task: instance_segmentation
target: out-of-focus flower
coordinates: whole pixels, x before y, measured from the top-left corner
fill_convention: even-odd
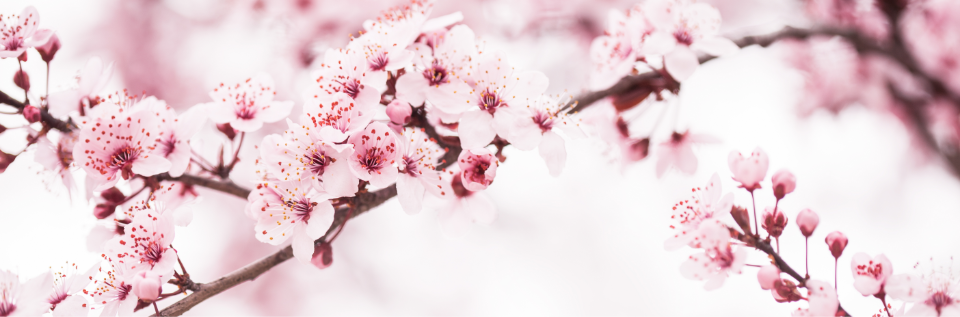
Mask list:
[[[93,304],[103,307],[100,316],[112,317],[117,315],[124,316],[128,316],[132,315],[138,301],[137,297],[133,292],[133,279],[139,272],[148,269],[149,265],[141,264],[134,260],[129,260],[120,259],[113,261],[105,261],[102,270],[105,271],[105,276],[96,282],[94,290],[89,291]]]
[[[779,43],[786,61],[794,68],[798,70],[804,78],[804,98],[800,98],[798,107],[801,114],[806,115],[817,109],[823,109],[836,113],[859,100],[864,94],[864,81],[862,77],[861,60],[853,46],[839,38],[814,37],[804,41],[785,40]],[[883,82],[884,90],[887,82]]]
[[[322,236],[333,223],[334,209],[329,200],[329,195],[315,190],[307,182],[295,181],[264,182],[263,186],[272,187],[276,193],[280,195],[280,204],[265,204],[255,227],[255,236],[261,242],[278,245],[292,237],[292,244],[294,256],[303,263],[309,263],[314,252],[314,241]]]
[[[172,213],[167,210],[161,202],[151,202],[150,206],[142,206],[130,214],[132,219],[125,229],[124,235],[116,237],[107,243],[107,250],[104,254],[109,261],[133,261],[142,265],[147,269],[165,277],[172,275],[174,267],[178,262],[178,256],[175,250],[170,246],[175,237],[174,219]]]
[[[839,258],[847,245],[848,239],[844,234],[839,231],[834,231],[826,236],[825,241],[832,254],[835,258]]]
[[[400,157],[399,174],[397,181],[397,196],[403,210],[408,214],[417,214],[422,208],[422,201],[425,193],[429,192],[438,197],[451,197],[449,183],[443,182],[440,173],[436,168],[438,161],[446,152],[441,148],[422,131],[414,128],[408,128],[403,130],[398,139]]]
[[[135,275],[132,282],[132,292],[141,300],[147,302],[151,302],[155,300],[159,297],[163,283],[161,280],[161,276],[153,271],[141,271]]]
[[[46,44],[54,33],[50,30],[46,29],[38,29],[39,21],[39,14],[35,7],[28,6],[18,15],[0,15],[0,51],[0,58],[18,57],[28,48],[40,46]]]
[[[760,285],[763,290],[769,290],[773,288],[776,281],[780,279],[780,270],[776,266],[767,264],[761,267],[758,272],[757,277]]]
[[[664,244],[665,250],[675,250],[685,245],[697,248],[701,247],[704,232],[700,230],[701,224],[720,219],[731,211],[734,196],[731,192],[723,196],[719,175],[714,173],[707,184],[702,187],[692,188],[693,196],[689,199],[682,200],[673,206],[673,213],[670,218],[677,221],[677,225],[670,225],[675,232]]]
[[[729,166],[733,174],[733,178],[741,184],[740,187],[752,192],[755,189],[761,188],[760,183],[764,179],[768,169],[769,159],[767,155],[761,148],[756,147],[749,157],[744,157],[739,151],[731,151],[728,157]]]
[[[818,316],[835,316],[839,306],[839,302],[835,288],[830,283],[817,280],[808,280],[806,283],[806,288],[808,292],[807,300],[809,304],[808,309],[799,309],[792,314],[793,317]]]
[[[458,158],[458,165],[461,170],[460,176],[464,186],[467,190],[474,191],[480,191],[486,189],[494,180],[499,162],[495,156],[487,149],[481,148],[472,150],[463,150]]]
[[[349,158],[349,168],[358,178],[369,182],[373,187],[384,187],[395,181],[398,175],[398,170],[396,166],[399,153],[397,147],[397,140],[396,133],[383,123],[373,122],[361,133],[351,136],[348,143],[353,145],[354,153]]]
[[[786,226],[788,222],[788,219],[778,207],[775,211],[773,207],[767,207],[764,212],[762,216],[762,228],[766,230],[770,236],[777,238],[781,235],[783,230]]]
[[[850,28],[851,27],[856,28],[867,35],[875,39],[880,40],[886,39],[889,31],[888,20],[878,6],[880,2],[873,0],[810,0],[805,2],[807,11],[811,17],[821,23]]]
[[[151,104],[148,110],[156,114],[159,118],[159,132],[156,138],[156,153],[167,159],[171,164],[169,171],[170,176],[179,177],[185,172],[191,160],[192,154],[191,146],[188,142],[203,126],[207,118],[207,110],[205,105],[196,105],[177,117],[175,110],[162,102]]]
[[[697,170],[698,161],[692,149],[694,144],[714,143],[718,140],[708,135],[696,134],[692,134],[688,132],[680,133],[674,132],[669,140],[664,142],[659,145],[658,159],[656,169],[658,177],[661,177],[669,167],[673,166],[685,174],[692,174]]]
[[[24,118],[30,123],[40,122],[41,118],[40,110],[36,107],[28,104],[23,109],[22,113]]]
[[[94,57],[86,63],[79,76],[77,88],[63,91],[51,94],[49,98],[49,107],[48,111],[54,116],[61,117],[68,115],[72,110],[80,111],[83,115],[86,110],[99,104],[102,100],[96,96],[106,87],[113,73],[113,64],[111,63],[104,67],[101,59]]]
[[[412,106],[417,107],[423,104],[426,99],[443,110],[453,112],[457,111],[447,106],[456,102],[455,95],[467,92],[472,88],[464,81],[459,79],[469,73],[472,61],[477,55],[474,32],[465,25],[458,25],[448,30],[437,30],[425,35],[422,42],[414,44],[411,48],[415,54],[413,59],[415,71],[399,77],[396,84],[397,98],[410,102]]]
[[[52,281],[52,275],[48,272],[43,272],[39,276],[32,278],[25,283],[21,283],[17,274],[4,270],[0,270],[0,315],[5,316],[38,316],[43,314],[49,309],[50,305],[46,300],[49,293],[49,288]]]
[[[898,274],[887,277],[884,287],[884,291],[893,298],[914,304],[906,314],[916,316],[955,316],[960,315],[960,284],[955,273],[940,269],[920,276],[909,274]]]
[[[37,146],[37,152],[34,156],[34,159],[43,166],[45,170],[50,171],[56,174],[70,193],[75,193],[78,189],[71,172],[71,168],[73,161],[73,151],[77,138],[77,133],[73,132],[65,134],[61,134],[58,141],[55,145],[48,137],[44,137],[39,140]]]
[[[321,133],[308,122],[297,124],[288,119],[288,127],[283,136],[275,135],[269,135],[264,138],[260,146],[260,152],[265,167],[274,178],[284,181],[302,181],[311,185],[319,191],[327,193],[335,197],[344,197],[353,196],[358,189],[358,178],[351,171],[348,164],[355,149],[348,144],[336,144],[325,141],[321,138]]]
[[[471,223],[476,223],[485,225],[493,222],[497,215],[497,206],[482,192],[471,191],[464,186],[460,173],[453,173],[450,186],[455,195],[455,199],[449,200],[447,204],[440,206],[438,210],[438,220],[440,224],[442,232],[449,237],[459,237],[465,235],[469,230]]]
[[[811,236],[817,226],[819,222],[819,216],[813,211],[809,209],[805,209],[797,214],[796,218],[796,222],[802,234],[806,237]]]
[[[686,278],[696,280],[707,280],[704,286],[705,290],[713,290],[721,287],[729,274],[740,274],[748,255],[746,249],[741,247],[735,248],[731,245],[729,231],[721,222],[711,221],[701,225],[700,230],[704,238],[702,247],[705,252],[692,255],[680,267],[681,274]]]
[[[903,37],[910,51],[922,69],[927,73],[939,78],[954,91],[960,90],[960,60],[954,52],[960,50],[960,21],[957,17],[960,12],[960,3],[948,0],[932,0],[913,3],[907,7],[900,20],[902,29],[901,34],[910,35]]]
[[[161,154],[156,152],[156,138],[160,136],[159,117],[154,113],[147,110],[155,104],[162,102],[153,97],[147,97],[132,107],[109,103],[97,108],[103,108],[96,116],[83,119],[80,123],[80,131],[76,145],[73,150],[73,159],[87,172],[87,176],[97,184],[95,191],[111,187],[121,178],[129,179],[136,175],[151,176],[168,171],[172,164]]]
[[[583,133],[579,126],[579,122],[575,121],[559,109],[567,103],[550,96],[542,95],[524,108],[518,109],[510,119],[499,122],[508,125],[497,130],[505,134],[500,136],[507,140],[514,146],[521,150],[531,150],[538,147],[541,156],[547,164],[548,169],[553,176],[559,176],[565,164],[567,155],[564,140],[555,130],[564,132],[569,137],[582,137]]]
[[[781,169],[773,175],[771,179],[773,186],[774,195],[777,199],[781,199],[787,194],[791,193],[795,190],[796,186],[796,177],[792,173],[785,169]]]
[[[659,52],[648,52],[649,54],[664,55],[664,67],[677,81],[684,81],[699,67],[699,61],[694,51],[700,51],[711,55],[720,56],[738,51],[738,46],[730,40],[718,35],[721,22],[720,12],[710,4],[681,0],[656,0],[645,3],[643,12],[661,35],[652,35],[648,41],[657,41],[656,45],[648,42],[647,46],[655,46],[659,48]]]
[[[872,258],[865,253],[860,252],[853,255],[851,262],[851,268],[854,280],[854,288],[864,296],[871,296],[883,292],[886,279],[892,275],[893,271],[892,263],[885,255],[881,254]]]
[[[249,78],[240,83],[226,85],[222,83],[209,94],[213,100],[212,104],[208,107],[209,117],[214,123],[228,123],[237,130],[245,132],[251,132],[260,129],[264,123],[270,123],[278,121],[288,116],[293,105],[293,101],[274,101],[275,94],[273,80],[268,74],[262,73],[253,78]]]

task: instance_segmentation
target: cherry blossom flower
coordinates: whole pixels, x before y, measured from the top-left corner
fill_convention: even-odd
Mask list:
[[[862,95],[863,82],[860,58],[852,45],[838,38],[813,37],[805,41],[784,40],[777,44],[787,62],[804,77],[804,98],[800,98],[798,107],[801,114],[807,115],[818,109],[824,109],[836,113],[858,100]]]
[[[686,174],[693,174],[697,170],[698,161],[692,149],[694,144],[716,143],[718,140],[711,136],[699,134],[692,134],[688,132],[681,133],[674,132],[671,136],[670,140],[664,142],[659,145],[658,159],[656,169],[658,178],[662,176],[671,165]]]
[[[353,146],[354,151],[349,160],[349,168],[358,178],[369,182],[373,187],[384,187],[397,180],[398,171],[396,166],[399,154],[397,147],[397,137],[395,132],[382,123],[373,122],[361,133],[351,136],[348,143]]]
[[[694,51],[700,51],[711,55],[720,56],[738,51],[738,46],[730,40],[718,35],[721,22],[720,12],[708,4],[682,0],[659,0],[647,2],[643,12],[661,35],[651,37],[659,43],[653,44],[664,56],[664,68],[676,79],[681,82],[687,79],[699,66],[699,61]]]
[[[906,314],[916,316],[960,316],[960,290],[956,277],[948,275],[943,272],[933,272],[935,273],[919,277],[911,274],[899,274],[888,277],[884,289],[892,298],[915,304]]]
[[[259,241],[273,245],[278,245],[293,237],[292,245],[294,256],[303,263],[309,263],[314,251],[314,241],[324,235],[333,222],[335,210],[329,201],[330,195],[313,189],[308,182],[296,181],[265,182],[263,186],[270,187],[281,196],[279,204],[265,204],[255,227],[255,236]]]
[[[77,144],[73,150],[73,159],[87,172],[87,176],[97,184],[95,191],[111,187],[121,178],[129,179],[136,175],[151,176],[170,170],[171,163],[156,151],[156,138],[160,135],[158,115],[147,110],[155,104],[163,103],[152,96],[140,101],[132,107],[115,104],[102,105],[95,116],[81,121]]]
[[[248,196],[248,203],[245,209],[245,214],[254,221],[258,221],[262,213],[266,212],[266,209],[272,205],[276,205],[278,206],[283,204],[281,193],[271,186],[267,186],[268,183],[280,182],[276,179],[272,178],[256,184],[256,187],[252,190]]]
[[[127,199],[123,206],[125,214],[132,218],[143,208],[156,202],[161,202],[165,213],[169,213],[173,221],[176,226],[185,227],[191,223],[193,218],[194,205],[201,201],[202,197],[199,197],[193,186],[180,182],[172,182],[164,181],[159,184],[159,188],[151,192],[145,191],[135,197]]]
[[[74,193],[78,191],[77,185],[71,172],[73,160],[73,151],[77,138],[77,133],[69,133],[65,134],[61,134],[55,145],[48,137],[44,137],[39,140],[37,144],[37,151],[34,157],[35,161],[43,166],[45,170],[53,172],[62,182],[65,187],[70,193]]]
[[[906,45],[922,69],[927,73],[941,79],[948,87],[954,91],[960,90],[960,64],[955,53],[960,47],[960,42],[956,41],[958,37],[958,25],[957,13],[960,8],[960,3],[948,0],[935,0],[912,3],[904,12],[901,20],[902,34],[910,34],[903,37]]]
[[[75,263],[70,265],[66,268],[61,268],[60,271],[53,272],[53,292],[48,295],[47,302],[55,309],[61,303],[74,295],[79,293],[92,282],[93,278],[98,272],[100,268],[100,263],[98,262],[83,272],[79,272],[79,268]]]
[[[792,173],[785,169],[782,169],[772,175],[771,181],[773,185],[774,194],[777,199],[782,199],[787,194],[791,193],[795,190],[796,186],[796,177]]]
[[[163,276],[172,275],[174,267],[177,263],[178,257],[176,252],[170,245],[175,237],[174,221],[172,213],[168,211],[162,203],[152,201],[149,206],[143,206],[131,213],[131,222],[125,226],[123,235],[115,237],[107,243],[105,257],[111,261],[122,261],[139,263],[146,268]]]
[[[363,130],[372,120],[375,113],[371,102],[361,102],[353,99],[346,93],[337,92],[330,95],[318,95],[325,97],[312,99],[317,103],[308,102],[304,107],[305,114],[309,119],[313,127],[317,129],[321,139],[326,141],[339,143]]]
[[[386,71],[371,71],[363,53],[356,50],[346,49],[331,50],[327,51],[320,69],[315,75],[317,85],[310,87],[305,94],[304,113],[318,117],[317,120],[324,122],[332,121],[341,122],[336,127],[343,131],[348,130],[343,126],[351,116],[363,117],[368,116],[367,112],[379,103],[381,97],[380,93],[386,90]],[[357,113],[348,115],[341,112],[349,112],[354,109]],[[339,108],[330,105],[335,102],[340,103]],[[343,140],[328,139],[328,141],[339,142]],[[364,122],[360,127],[366,126]],[[336,118],[326,118],[332,116]]]
[[[893,272],[892,264],[888,258],[882,254],[872,258],[865,253],[860,252],[853,255],[851,263],[851,268],[854,279],[854,288],[864,296],[871,296],[883,292],[884,284],[887,278],[891,276]]]
[[[481,148],[472,150],[464,149],[458,157],[458,165],[461,170],[460,174],[463,186],[468,190],[473,191],[480,191],[486,189],[493,181],[496,175],[496,170],[499,163],[498,159],[487,149]]]
[[[317,129],[312,127],[311,123],[302,121],[300,125],[288,120],[288,128],[282,137],[278,135],[270,135],[264,138],[261,144],[260,149],[262,160],[269,173],[278,180],[287,181],[302,181],[310,184],[319,191],[327,193],[335,197],[346,197],[353,196],[358,189],[358,178],[351,171],[348,165],[354,150],[349,144],[336,144],[325,141]]]
[[[17,274],[4,270],[0,270],[0,316],[38,316],[48,311],[50,307],[46,300],[52,279],[51,273],[45,272],[36,277],[32,278],[25,283],[21,283]]]
[[[567,135],[573,137],[580,137],[584,135],[579,126],[579,122],[572,119],[559,109],[567,102],[543,94],[525,108],[518,109],[510,122],[501,122],[510,126],[502,127],[497,131],[504,131],[505,135],[501,135],[519,149],[526,151],[538,147],[541,156],[545,161],[552,176],[559,176],[566,162],[566,150],[563,138],[553,130],[561,130]]]
[[[816,213],[809,209],[805,209],[797,214],[796,218],[796,222],[799,227],[802,234],[806,237],[811,236],[817,226],[819,222],[819,217]]]
[[[132,292],[142,301],[150,302],[155,300],[159,297],[163,283],[160,275],[152,271],[141,271],[134,276],[132,284],[133,288]]]
[[[469,230],[471,223],[475,223],[485,225],[492,223],[495,219],[497,215],[497,208],[493,201],[482,192],[471,191],[464,186],[460,173],[453,173],[450,186],[455,195],[454,199],[448,200],[448,203],[441,206],[438,211],[438,220],[441,226],[441,230],[445,236],[454,238],[464,236]]]
[[[766,207],[762,216],[762,220],[761,224],[762,228],[766,230],[770,236],[777,238],[781,235],[788,222],[788,218],[785,216],[780,208]]]
[[[653,28],[642,14],[639,4],[630,10],[624,11],[612,9],[607,16],[607,26],[603,34],[594,39],[590,47],[590,56],[594,66],[590,76],[591,89],[600,90],[608,88],[614,84],[621,78],[633,71],[638,58],[643,56],[639,53],[639,42],[645,34],[652,33]]]
[[[217,124],[228,123],[238,131],[251,132],[260,129],[264,123],[270,123],[278,121],[288,116],[293,105],[293,101],[274,101],[275,93],[273,79],[264,72],[253,78],[249,78],[241,83],[226,85],[222,83],[209,94],[213,100],[208,109],[210,120]]]
[[[741,269],[744,265],[748,254],[745,248],[735,248],[729,243],[730,238],[728,228],[718,221],[710,221],[702,224],[700,228],[703,235],[702,245],[704,252],[692,255],[681,265],[680,272],[686,278],[696,280],[707,280],[704,286],[705,290],[713,290],[721,287],[729,274],[740,274]]]
[[[54,32],[47,29],[38,29],[39,21],[39,14],[36,8],[32,6],[28,6],[18,15],[0,15],[0,47],[0,58],[18,57],[28,48],[41,46],[47,43]]]
[[[62,117],[67,115],[72,111],[80,111],[81,115],[85,114],[85,110],[96,106],[101,100],[97,96],[105,87],[111,78],[113,71],[113,64],[108,64],[105,68],[100,58],[95,57],[88,60],[78,77],[78,85],[76,88],[54,93],[49,96],[49,111],[53,116]]]
[[[403,210],[410,215],[419,213],[422,208],[422,201],[427,191],[438,197],[446,197],[450,191],[449,184],[443,181],[440,172],[436,170],[438,162],[446,152],[442,149],[421,130],[406,127],[398,138],[398,149],[400,154],[399,173],[397,180],[397,196]]]
[[[469,72],[472,61],[477,55],[474,32],[467,25],[456,25],[448,31],[444,30],[435,31],[424,37],[424,43],[414,44],[411,48],[414,52],[414,71],[399,77],[396,84],[397,98],[407,101],[416,108],[428,100],[447,111],[460,113],[447,105],[456,104],[456,95],[471,90],[470,85],[460,77]]]
[[[536,71],[516,71],[501,53],[481,56],[475,72],[466,74],[476,81],[472,90],[457,91],[453,93],[453,99],[445,111],[454,113],[462,112],[458,129],[462,147],[466,149],[477,149],[488,145],[497,134],[509,135],[511,124],[519,115],[518,111],[536,100],[547,88],[548,80],[543,73]]]
[[[828,247],[832,254],[835,258],[839,258],[847,245],[848,241],[847,237],[839,231],[834,231],[826,236],[825,241]]]
[[[61,47],[61,43],[56,33],[53,33],[45,45],[39,46],[35,47],[35,48],[41,56],[41,58],[44,62],[49,63],[54,57]]]
[[[693,194],[691,198],[679,202],[673,206],[673,213],[670,217],[678,224],[669,226],[676,231],[669,239],[664,242],[664,248],[669,251],[676,250],[685,245],[700,249],[702,243],[703,235],[700,228],[703,223],[718,220],[728,214],[731,210],[734,198],[732,193],[723,194],[719,175],[715,172],[704,187],[696,187],[692,189]]]
[[[95,281],[95,288],[88,292],[94,305],[103,306],[100,316],[110,317],[119,315],[122,316],[131,316],[137,304],[138,300],[133,291],[133,280],[138,273],[149,268],[149,265],[140,264],[135,261],[128,261],[124,259],[119,259],[112,261],[105,261],[102,271],[105,271],[105,276],[101,279]]]
[[[354,39],[347,45],[348,49],[362,51],[366,57],[367,62],[371,71],[393,71],[407,66],[415,54],[406,48],[416,40],[432,9],[433,1],[412,1],[409,5],[389,9],[385,11],[375,20],[365,21],[363,26],[366,31],[358,38]]]
[[[161,155],[172,163],[168,174],[173,177],[179,177],[185,172],[192,156],[191,146],[187,143],[202,127],[207,118],[205,105],[199,105],[192,107],[177,117],[175,110],[162,102],[151,104],[150,111],[156,114],[160,119],[160,126],[156,141],[156,153]]]
[[[760,183],[765,177],[769,163],[769,158],[763,150],[758,147],[756,147],[749,157],[745,157],[739,152],[732,150],[728,157],[729,166],[733,174],[733,179],[741,184],[740,187],[752,192],[752,191],[761,187]]]
[[[839,301],[837,297],[837,293],[834,287],[830,283],[817,280],[808,280],[806,283],[806,288],[809,292],[807,297],[809,305],[807,309],[799,308],[791,315],[795,317],[808,316],[835,316],[839,306]]]

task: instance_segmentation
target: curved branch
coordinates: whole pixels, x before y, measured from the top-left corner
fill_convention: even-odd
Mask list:
[[[41,120],[45,125],[65,133],[73,130],[77,126],[71,121],[63,121],[52,116],[45,108],[40,108]],[[0,104],[7,104],[19,110],[17,111],[22,111],[26,104],[0,91]]]
[[[229,180],[221,181],[216,180],[193,175],[185,174],[178,177],[171,177],[168,173],[164,173],[156,176],[158,181],[177,181],[187,184],[201,186],[210,189],[230,194],[246,200],[251,190],[242,187]]]
[[[288,246],[280,250],[214,281],[209,283],[200,283],[196,284],[198,290],[184,298],[176,302],[160,311],[160,316],[178,316],[207,299],[246,281],[252,281],[267,271],[293,257],[292,247]],[[334,221],[324,236],[316,240],[317,243],[323,242],[337,228],[346,221],[366,212],[397,195],[395,184],[374,192],[361,193],[352,199],[354,209],[353,213],[347,213],[347,207],[337,210]]]

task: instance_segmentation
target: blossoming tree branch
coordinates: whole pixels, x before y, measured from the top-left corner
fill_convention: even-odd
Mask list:
[[[43,28],[36,8],[28,7],[18,14],[0,14],[0,58],[21,67],[11,77],[20,91],[0,92],[5,116],[23,116],[22,126],[1,128],[27,130],[27,144],[19,153],[0,152],[0,172],[27,150],[74,195],[97,202],[90,214],[100,220],[89,239],[101,249],[102,262],[90,267],[66,266],[28,279],[0,270],[0,316],[63,315],[128,315],[145,308],[159,315],[178,315],[233,286],[253,279],[290,258],[322,270],[333,264],[332,247],[350,220],[395,197],[408,215],[419,214],[426,196],[442,202],[437,211],[442,232],[453,238],[496,219],[497,205],[484,192],[494,181],[506,147],[538,152],[551,175],[558,176],[566,165],[566,140],[587,136],[602,139],[625,163],[656,157],[656,176],[671,172],[694,174],[699,164],[692,147],[716,141],[715,137],[678,128],[665,114],[679,115],[679,91],[701,64],[751,45],[783,47],[784,58],[806,76],[804,112],[823,107],[834,112],[857,101],[898,115],[927,149],[960,176],[960,96],[960,67],[941,67],[945,60],[954,65],[957,42],[938,40],[959,36],[960,4],[949,0],[804,1],[815,25],[737,39],[721,37],[721,13],[711,5],[684,0],[646,0],[630,8],[611,8],[604,34],[592,41],[590,83],[579,96],[546,94],[550,80],[540,71],[514,68],[500,48],[480,40],[458,13],[432,18],[433,1],[415,0],[367,20],[345,47],[326,50],[300,100],[279,100],[272,77],[259,73],[210,87],[208,101],[191,106],[170,104],[144,93],[104,91],[114,66],[94,57],[80,70],[76,88],[61,91],[37,90],[22,64],[45,62],[48,72],[62,44],[54,31]],[[666,250],[693,249],[677,275],[704,282],[707,289],[720,289],[726,278],[750,271],[775,302],[786,303],[796,316],[837,316],[870,314],[843,309],[836,289],[851,286],[864,296],[873,296],[882,315],[910,314],[947,316],[960,314],[960,289],[949,274],[895,274],[887,256],[856,253],[850,263],[839,263],[849,238],[838,230],[810,243],[821,218],[808,208],[790,217],[778,205],[797,187],[797,177],[784,168],[767,178],[771,158],[759,147],[746,156],[734,149],[728,157],[729,173],[718,173],[665,213],[674,232],[664,243]],[[212,282],[193,281],[174,245],[175,228],[191,224],[198,186],[246,199],[244,215],[257,223],[249,231],[258,241],[276,246],[279,251]],[[781,257],[780,240],[791,219],[807,242],[805,252],[831,252],[835,263],[788,263]],[[204,125],[215,126],[223,137],[216,157],[201,155],[192,140]],[[255,174],[231,177],[244,147],[259,150]],[[286,130],[257,140],[247,135],[269,124]],[[834,265],[834,276],[809,276],[809,265]],[[650,107],[663,107],[652,128],[639,123]],[[755,195],[773,195],[777,203],[758,211]],[[836,274],[854,274],[854,285],[836,285]],[[768,263],[746,263],[749,253],[767,254]],[[734,194],[751,196],[751,206],[733,205]],[[740,184],[725,193],[720,184],[725,176]],[[660,124],[674,125],[668,135],[654,134]],[[34,49],[42,60],[26,57]],[[295,103],[303,106],[300,114],[292,111]],[[188,294],[174,303],[170,297]]]

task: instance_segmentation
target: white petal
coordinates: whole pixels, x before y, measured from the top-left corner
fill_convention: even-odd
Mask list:
[[[565,166],[566,156],[565,141],[557,134],[552,131],[543,134],[542,140],[539,146],[539,151],[546,164],[551,175],[555,177],[559,176]]]
[[[416,178],[402,173],[398,178],[397,183],[397,197],[404,211],[409,215],[418,214],[422,208],[422,201],[425,193],[425,189],[422,183]]]
[[[686,46],[681,45],[676,47],[673,51],[665,56],[665,67],[672,77],[681,82],[689,78],[698,67],[699,65],[699,61],[696,55]]]
[[[485,111],[472,111],[462,114],[458,130],[462,146],[465,150],[482,148],[489,144],[496,137],[496,132],[492,126],[494,117],[489,113]]]

